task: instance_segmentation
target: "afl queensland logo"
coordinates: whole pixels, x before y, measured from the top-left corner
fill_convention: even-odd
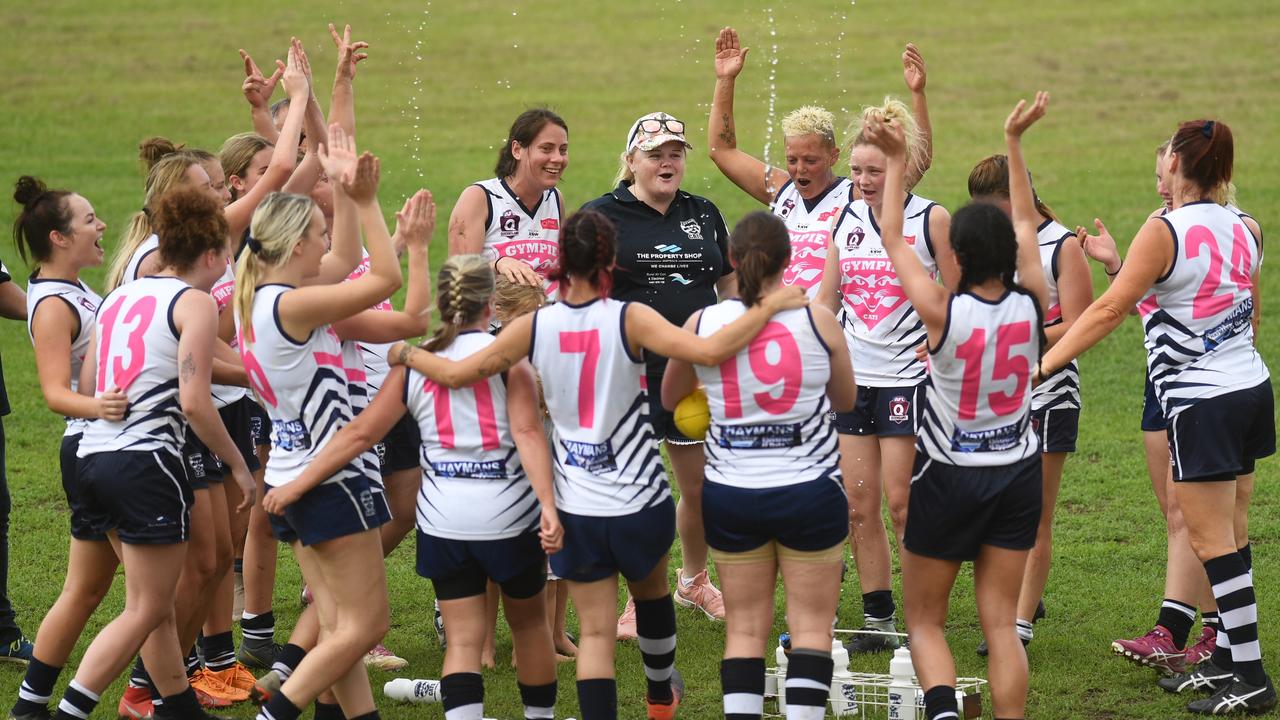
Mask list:
[[[512,210],[507,210],[500,216],[499,223],[499,234],[509,239],[513,238],[518,234],[519,226],[519,216]]]
[[[864,240],[865,232],[861,226],[853,228],[846,239],[846,250],[854,250],[858,248]]]
[[[681,230],[685,233],[690,240],[703,240],[701,227],[697,221],[693,219],[682,220],[680,226]]]
[[[910,402],[904,395],[895,395],[889,403],[889,420],[896,424],[904,424],[909,418],[910,406]]]
[[[783,218],[786,218],[792,210],[794,210],[796,204],[793,198],[788,198],[783,204],[779,210],[778,215]]]

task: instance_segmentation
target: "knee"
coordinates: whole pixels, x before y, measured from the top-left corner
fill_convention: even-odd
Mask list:
[[[189,547],[184,574],[188,582],[200,587],[207,585],[216,575],[219,565],[219,559],[216,544],[212,544]]]
[[[894,527],[899,529],[904,528],[907,520],[908,509],[908,505],[905,499],[900,501],[894,500],[889,503],[889,510],[891,521]]]

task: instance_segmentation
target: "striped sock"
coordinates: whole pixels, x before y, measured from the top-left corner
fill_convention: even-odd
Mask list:
[[[197,651],[197,645],[193,644],[184,660],[186,673],[188,677],[192,677],[200,670],[201,666],[200,657]]]
[[[597,678],[593,679],[578,680],[576,683],[579,702],[579,714],[580,720],[617,720],[617,687],[615,678]]]
[[[959,709],[955,695],[955,688],[951,686],[939,685],[931,688],[924,692],[925,712],[924,717],[930,720],[959,720]]]
[[[306,650],[297,645],[290,643],[283,646],[276,657],[271,669],[279,674],[283,680],[287,680],[300,663],[305,656]]]
[[[1242,558],[1248,571],[1252,572],[1253,565],[1252,564],[1252,557],[1251,544],[1247,542],[1243,547],[1239,548],[1238,551]]]
[[[206,668],[211,671],[218,672],[232,668],[236,662],[234,642],[232,632],[228,631],[209,636],[204,636],[201,640],[201,646]]]
[[[56,720],[86,720],[96,707],[100,699],[99,695],[85,688],[73,679],[70,683],[59,705],[55,716]]]
[[[335,703],[326,703],[316,700],[314,704],[314,716],[315,720],[346,720],[339,704]]]
[[[22,682],[18,690],[18,700],[13,707],[12,715],[18,716],[36,713],[46,709],[52,697],[53,691],[62,668],[47,665],[33,656],[29,663]]]
[[[156,705],[155,713],[160,717],[168,717],[177,719],[196,718],[202,718],[204,714],[193,688],[188,685],[182,692],[176,695],[165,697],[161,703]]]
[[[676,621],[672,597],[668,595],[655,600],[635,601],[638,642],[647,680],[647,700],[657,704],[670,704],[674,699],[670,683],[676,652]]]
[[[720,671],[723,696],[723,705],[725,720],[760,720],[763,714],[765,679],[765,664],[763,658],[727,658],[721,661]]]
[[[525,720],[552,720],[554,716],[554,709],[557,691],[557,684],[554,679],[551,683],[540,685],[527,685],[518,682],[518,689],[524,709]]]
[[[1017,635],[1024,645],[1030,643],[1033,637],[1033,622],[1021,619],[1017,619],[1015,624]]]
[[[891,590],[879,590],[862,594],[863,613],[865,620],[869,622],[886,622],[894,619],[896,609]]]
[[[1237,551],[1210,560],[1204,563],[1219,610],[1221,623],[1225,633],[1221,633],[1219,643],[1223,634],[1229,639],[1230,651],[1235,673],[1247,683],[1257,686],[1265,684],[1266,676],[1262,667],[1260,645],[1258,639],[1256,599],[1251,574],[1242,555]]]
[[[482,720],[484,692],[482,676],[478,673],[450,673],[441,679],[442,702],[445,720]]]
[[[242,637],[243,642],[251,644],[257,644],[273,641],[275,627],[275,620],[273,610],[260,614],[254,614],[246,611],[242,613],[241,623]]]
[[[1163,626],[1170,634],[1175,647],[1179,649],[1184,649],[1185,645],[1196,615],[1196,608],[1171,598],[1164,598],[1157,621],[1158,625]]]
[[[135,661],[132,667],[128,684],[129,687],[142,688],[150,689],[152,686],[151,681],[140,656],[138,656]]]
[[[301,709],[294,704],[282,691],[277,691],[266,704],[261,707],[255,720],[298,720],[301,714]]]
[[[787,712],[787,720],[823,720],[829,696],[833,669],[833,661],[830,653],[807,649],[793,649],[789,659],[785,683]]]

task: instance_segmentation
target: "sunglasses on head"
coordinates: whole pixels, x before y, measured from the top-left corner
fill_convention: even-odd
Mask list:
[[[685,129],[684,123],[674,118],[648,118],[640,121],[637,126],[630,139],[628,144],[635,139],[636,135],[642,131],[651,135],[656,134],[664,130],[670,133],[682,135]]]

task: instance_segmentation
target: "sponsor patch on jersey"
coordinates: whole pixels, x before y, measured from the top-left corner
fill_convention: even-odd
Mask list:
[[[514,238],[517,234],[519,230],[519,216],[512,210],[509,209],[500,216],[499,223],[499,234],[507,238]]]
[[[951,447],[952,451],[969,453],[978,452],[997,452],[1009,450],[1017,446],[1021,440],[1022,432],[1022,426],[1020,422],[1009,425],[982,431],[967,431],[957,426],[954,430],[951,440]]]
[[[499,460],[492,460],[488,461],[444,461],[431,463],[433,474],[438,477],[453,478],[484,479],[488,480],[503,479],[507,477],[505,462]]]
[[[1224,342],[1233,337],[1243,332],[1250,327],[1253,311],[1253,304],[1252,297],[1247,297],[1239,304],[1217,325],[1206,332],[1203,336],[1205,352],[1211,352]]]
[[[858,248],[862,243],[865,237],[865,232],[862,227],[856,225],[846,238],[845,245],[847,250],[853,250]]]
[[[800,424],[758,424],[754,425],[717,426],[716,442],[721,448],[736,449],[769,449],[795,447],[801,444]]]
[[[311,439],[305,425],[301,420],[297,419],[274,424],[275,432],[275,445],[283,451],[288,452],[306,450],[311,448]]]
[[[902,395],[896,395],[891,400],[888,407],[889,412],[888,419],[895,424],[902,424],[909,421],[911,404],[909,399]]]
[[[549,230],[558,230],[559,227],[557,218],[545,218],[541,220],[541,228]]]
[[[616,459],[611,443],[607,441],[599,444],[560,439],[567,455],[566,460],[569,465],[582,468],[593,473],[603,473],[617,470]]]
[[[703,240],[702,229],[697,220],[691,219],[681,221],[680,226],[681,230],[685,233],[690,240]]]
[[[796,204],[794,199],[788,198],[783,204],[779,210],[778,215],[783,218],[786,218],[789,214],[795,208]]]

